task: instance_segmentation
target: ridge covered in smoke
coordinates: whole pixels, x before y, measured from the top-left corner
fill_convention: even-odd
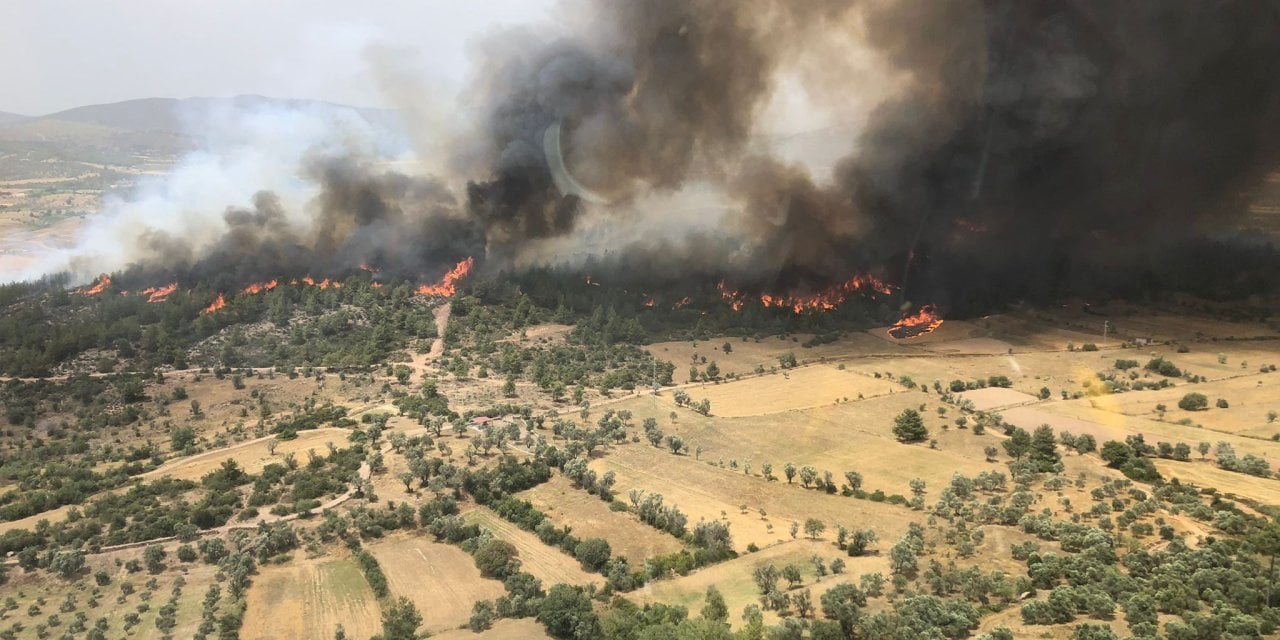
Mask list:
[[[630,2],[566,2],[557,30],[521,29],[493,36],[483,46],[468,107],[480,115],[451,142],[450,171],[433,178],[390,169],[368,128],[327,114],[253,114],[252,119],[288,126],[295,139],[255,127],[195,158],[133,202],[112,202],[86,238],[114,243],[108,252],[87,241],[42,265],[88,275],[125,266],[192,279],[208,273],[241,274],[248,280],[305,273],[336,274],[366,262],[410,278],[474,254],[490,270],[579,261],[586,255],[624,266],[633,280],[724,275],[748,286],[820,288],[865,271],[903,286],[911,297],[976,308],[1007,300],[1216,286],[1233,295],[1276,286],[1277,256],[1270,246],[1243,245],[1227,233],[1261,180],[1280,158],[1280,5],[1245,1],[1144,3],[971,0],[837,2],[638,0]],[[798,86],[815,109],[846,115],[852,102],[870,104],[829,178],[760,144],[778,96]],[[219,192],[192,185],[210,174],[229,188]],[[221,202],[211,211],[209,196],[235,196]]]

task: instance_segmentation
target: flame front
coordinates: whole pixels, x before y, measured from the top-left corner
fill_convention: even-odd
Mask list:
[[[925,304],[914,314],[905,316],[888,329],[888,335],[898,339],[909,338],[929,333],[935,330],[943,324],[943,320],[933,304]]]
[[[205,314],[211,314],[225,307],[226,303],[223,293],[219,293],[214,301],[201,312]]]
[[[474,264],[474,257],[468,257],[446,273],[438,283],[420,285],[415,292],[419,295],[453,296],[457,291],[457,282],[469,274]]]
[[[90,288],[82,291],[81,293],[85,295],[94,296],[101,294],[112,282],[110,278],[107,274],[101,274],[99,280]]]
[[[161,287],[152,287],[142,290],[140,294],[147,295],[147,303],[157,303],[165,301],[169,295],[176,291],[178,284],[174,282]]]
[[[255,295],[267,291],[275,290],[279,283],[277,279],[272,279],[272,280],[264,282],[250,284],[242,290],[242,293],[248,295]]]
[[[858,274],[844,282],[819,291],[811,295],[805,296],[794,294],[776,294],[764,293],[759,295],[760,304],[766,308],[778,308],[789,309],[796,314],[809,312],[834,310],[842,304],[853,294],[870,295],[878,294],[889,295],[893,293],[893,287],[873,276],[865,274]],[[748,300],[747,295],[737,290],[727,288],[722,279],[717,286],[723,300],[729,302],[733,311],[740,311]]]

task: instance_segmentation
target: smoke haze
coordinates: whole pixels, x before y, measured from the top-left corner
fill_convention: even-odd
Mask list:
[[[627,3],[567,1],[559,24],[493,34],[477,46],[474,83],[456,127],[426,126],[385,50],[375,57],[386,86],[396,88],[419,160],[437,169],[431,176],[388,161],[392,145],[366,123],[325,112],[240,113],[211,128],[208,149],[125,201],[110,201],[76,247],[42,261],[35,273],[72,268],[81,278],[127,266],[192,278],[209,273],[261,276],[343,273],[364,262],[407,277],[429,274],[472,254],[490,271],[542,264],[575,264],[591,256],[625,266],[631,279],[724,275],[747,286],[818,288],[866,271],[906,287],[909,296],[969,310],[1011,300],[1201,288],[1226,281],[1226,295],[1276,286],[1275,250],[1229,236],[1251,193],[1280,158],[1280,4],[1241,1],[1148,3],[947,0],[789,3],[778,0],[637,0]],[[823,145],[839,151],[840,160],[809,162],[778,150],[778,117],[834,122]]]

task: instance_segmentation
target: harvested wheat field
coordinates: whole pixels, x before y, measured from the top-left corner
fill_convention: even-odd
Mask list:
[[[834,586],[846,582],[856,583],[860,574],[879,572],[888,576],[888,560],[885,554],[850,558],[829,540],[797,539],[781,544],[681,576],[650,583],[625,597],[639,604],[660,602],[665,604],[683,606],[695,613],[702,607],[708,587],[715,586],[723,595],[730,614],[729,622],[735,628],[742,624],[740,613],[748,604],[759,604],[759,592],[752,578],[755,568],[771,563],[780,570],[787,565],[797,566],[803,577],[803,583],[791,591],[810,589],[814,603],[818,602],[821,593]],[[845,559],[846,565],[843,575],[829,575],[817,581],[813,556],[821,557],[826,565],[838,558]],[[772,612],[766,612],[766,624],[777,623],[778,617]],[[780,586],[786,588],[787,582],[781,581]]]
[[[1190,462],[1156,459],[1154,463],[1166,480],[1177,479],[1186,484],[1192,484],[1198,487],[1218,489],[1219,493],[1233,495],[1265,505],[1280,505],[1280,480],[1273,478],[1264,478],[1222,469],[1209,460],[1197,460]]]
[[[516,547],[521,564],[521,570],[538,578],[547,586],[562,583],[577,585],[593,584],[603,584],[603,576],[584,571],[576,560],[564,553],[557,547],[546,545],[534,535],[503,519],[486,507],[478,507],[465,513],[464,517],[468,523],[474,523],[493,531],[496,538],[509,542]]]
[[[723,375],[734,373],[741,375],[752,374],[758,366],[768,370],[779,366],[779,357],[789,353],[793,354],[799,362],[813,362],[876,354],[880,355],[909,354],[915,350],[877,339],[863,333],[854,332],[838,341],[806,348],[802,344],[810,339],[811,335],[775,336],[758,338],[721,337],[700,341],[659,342],[649,345],[645,350],[657,357],[674,363],[676,367],[675,378],[677,382],[686,382],[688,368],[696,362],[700,370],[711,362],[716,362]],[[726,344],[730,346],[727,353],[724,348]]]
[[[790,540],[789,528],[792,522],[802,523],[810,517],[822,520],[831,531],[837,524],[875,528],[883,540],[897,538],[916,514],[904,507],[827,494],[811,489],[803,489],[799,483],[788,485],[785,480],[770,482],[758,477],[746,478],[741,471],[734,471],[696,460],[690,455],[673,456],[669,451],[646,446],[621,447],[609,456],[591,463],[598,472],[615,471],[617,475],[616,491],[625,496],[632,488],[663,495],[665,504],[677,506],[688,515],[691,527],[700,519],[723,521],[730,525],[735,549],[742,553],[751,542],[762,547]]]
[[[430,538],[397,536],[368,545],[367,549],[377,558],[387,577],[392,595],[409,597],[423,615],[423,628],[432,632],[456,627],[468,620],[473,604],[480,600],[489,600],[502,596],[505,592],[500,581],[482,577],[469,554],[455,546],[433,542]]]
[[[1009,388],[993,387],[985,388],[962,392],[956,395],[972,402],[975,409],[982,411],[987,411],[1017,405],[1038,402],[1038,397]]]
[[[314,449],[318,455],[328,455],[327,445],[331,443],[340,448],[346,446],[350,430],[337,428],[322,428],[299,432],[295,439],[279,441],[274,455],[268,452],[269,438],[263,438],[171,461],[139,477],[146,478],[159,478],[167,475],[179,479],[197,480],[220,467],[227,460],[234,459],[240,467],[249,473],[258,473],[270,463],[283,464],[287,454],[292,453],[305,463],[306,451]]]
[[[503,619],[496,621],[492,627],[478,634],[468,629],[457,629],[445,630],[431,635],[432,640],[475,640],[479,638],[486,640],[550,640],[542,625],[535,620],[528,618],[520,619]]]
[[[248,592],[246,613],[240,637],[249,640],[274,640],[281,637],[318,638],[331,638],[338,624],[342,624],[349,638],[365,638],[381,631],[381,619],[377,601],[356,564],[350,559],[319,558],[314,560],[296,561],[284,566],[263,566]]]
[[[575,487],[563,475],[554,475],[550,481],[517,495],[528,500],[538,509],[548,515],[557,526],[572,526],[574,536],[581,538],[599,537],[608,539],[614,556],[626,557],[632,567],[641,567],[646,558],[678,551],[684,546],[680,541],[641,522],[631,515],[610,510],[609,505],[595,496]],[[626,502],[626,496],[616,496],[616,500]]]
[[[903,390],[901,386],[889,381],[823,364],[801,367],[784,372],[717,384],[705,384],[685,389],[694,399],[709,399],[714,415],[726,417],[738,417],[776,413],[790,410],[811,408],[864,397],[873,397]]]
[[[1234,447],[1238,455],[1253,454],[1268,459],[1273,467],[1280,461],[1280,443],[1221,432],[1165,421],[1154,420],[1139,416],[1129,416],[1107,409],[1108,403],[1118,396],[1103,396],[1096,398],[1062,402],[1050,402],[1031,407],[1019,407],[1003,412],[1004,418],[1011,423],[1029,429],[1047,423],[1057,431],[1068,431],[1074,433],[1090,433],[1101,443],[1107,440],[1124,440],[1125,436],[1132,434],[1143,434],[1146,441],[1153,444],[1160,441],[1188,443],[1194,449],[1197,443],[1227,441]]]
[[[701,447],[701,462],[728,465],[737,460],[739,476],[746,472],[742,465],[751,462],[753,476],[762,476],[762,464],[772,464],[772,472],[784,485],[783,466],[790,461],[798,467],[813,465],[819,472],[829,471],[842,480],[844,472],[853,470],[863,474],[865,490],[883,489],[887,493],[906,493],[909,481],[918,477],[935,487],[947,482],[956,471],[970,476],[998,467],[984,461],[982,449],[1000,438],[989,430],[985,436],[952,426],[956,413],[948,406],[946,415],[937,414],[937,396],[908,391],[900,387],[898,392],[889,395],[805,410],[742,418],[705,417],[683,410],[674,424],[661,408],[655,411],[651,399],[640,399],[619,405],[632,409],[637,418],[656,417],[663,432],[680,435],[694,454]],[[928,410],[922,412],[931,437],[939,440],[939,448],[897,443],[892,434],[893,418],[907,408],[917,408],[925,402]],[[608,459],[623,457],[639,448],[653,449],[646,442],[619,447]],[[663,456],[670,457],[669,449],[662,451]]]
[[[1171,422],[1190,421],[1209,430],[1266,438],[1280,431],[1280,420],[1268,422],[1268,411],[1280,411],[1280,373],[1250,373],[1245,375],[1198,384],[1179,383],[1173,388],[1116,394],[1098,402],[1101,408],[1131,416],[1158,418],[1161,414],[1157,405],[1165,406],[1164,420]],[[1188,411],[1178,408],[1178,401],[1186,394],[1192,392],[1201,393],[1207,397],[1209,405],[1206,410]],[[1228,408],[1216,407],[1218,399],[1226,401]]]

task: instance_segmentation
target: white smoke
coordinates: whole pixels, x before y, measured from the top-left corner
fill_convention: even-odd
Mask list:
[[[190,137],[196,140],[198,150],[187,154],[167,175],[143,177],[130,192],[105,195],[100,211],[88,217],[69,246],[38,249],[27,264],[0,270],[0,282],[28,280],[59,272],[70,272],[73,283],[85,283],[101,273],[115,272],[149,256],[146,239],[158,233],[187,242],[197,259],[225,233],[224,213],[228,207],[249,207],[256,192],[268,190],[277,194],[293,227],[304,233],[310,228],[309,203],[319,191],[319,185],[304,175],[306,160],[318,157],[349,156],[391,160],[404,145],[397,135],[374,126],[354,109],[315,103],[288,104],[270,101],[220,101],[198,112],[182,114]]]

